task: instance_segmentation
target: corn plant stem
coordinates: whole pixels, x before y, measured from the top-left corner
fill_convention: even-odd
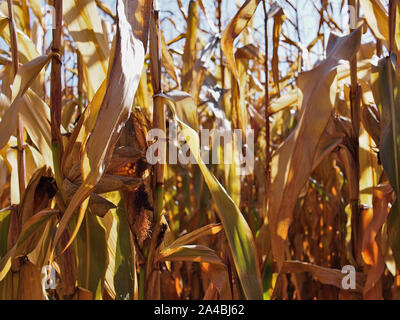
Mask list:
[[[21,200],[24,193],[26,185],[26,166],[25,147],[24,142],[23,127],[23,123],[22,119],[20,115],[18,115],[17,133],[17,137],[18,157],[17,155],[18,163],[18,174],[19,188],[20,198]]]
[[[91,258],[90,251],[90,233],[88,217],[87,214],[84,219],[85,219],[85,224],[86,242],[86,274],[85,279],[86,283],[85,284],[87,289],[89,287],[90,269],[90,256]]]
[[[159,14],[158,10],[153,10],[153,16],[155,28],[154,41],[151,41],[150,50],[152,77],[152,86],[155,94],[153,100],[154,104],[153,113],[153,128],[160,129],[165,133],[165,119],[164,100],[156,95],[162,93],[161,80],[161,39],[159,31]],[[164,177],[165,165],[158,163],[155,167],[155,188],[154,192],[155,220],[157,223],[159,220],[162,207],[162,193],[164,182]],[[165,157],[165,152],[162,152],[162,156]]]
[[[152,12],[152,19],[153,27],[150,34],[150,58],[151,64],[152,84],[154,92],[153,105],[153,129],[161,129],[164,133],[166,129],[164,103],[164,99],[156,95],[162,92],[161,81],[161,42],[159,18],[159,13],[158,8],[154,8]],[[160,222],[163,205],[165,160],[160,163],[157,163],[154,168],[153,194],[154,204],[154,212],[152,237],[148,249],[144,251],[147,256],[146,265],[145,280],[148,281],[154,266],[154,261],[158,236],[160,229]],[[165,150],[163,150],[161,156],[165,158]]]
[[[266,0],[263,0],[264,24],[264,31],[265,53],[264,67],[265,77],[264,91],[265,91],[264,101],[265,107],[264,115],[265,121],[265,162],[264,185],[264,194],[263,205],[264,223],[262,228],[268,228],[268,221],[266,218],[269,188],[271,181],[271,173],[270,164],[271,160],[270,145],[270,123],[269,100],[269,79],[268,56],[268,13],[266,5]],[[268,257],[264,262],[260,256],[261,273],[264,274],[264,271],[268,262]]]
[[[54,54],[51,65],[51,83],[50,104],[51,126],[51,134],[53,158],[54,172],[58,189],[61,190],[63,180],[61,170],[62,144],[60,127],[61,125],[61,106],[62,102],[61,73],[61,44],[62,22],[62,0],[54,0],[53,5],[55,9],[55,26],[53,26],[53,41],[51,50]]]
[[[129,237],[131,248],[132,248],[131,252],[132,256],[131,257],[132,268],[133,280],[132,278],[133,283],[132,284],[133,290],[132,294],[133,300],[138,300],[139,298],[138,284],[137,269],[137,260],[136,249],[132,233],[130,233]]]
[[[144,300],[145,296],[145,270],[144,266],[140,266],[139,281],[139,300]]]
[[[396,21],[396,7],[397,1],[392,1],[389,1],[389,20],[388,18],[389,26],[389,50],[390,56],[393,52],[395,47],[395,31],[396,25],[395,27]]]
[[[382,40],[379,40],[379,38],[376,42],[376,48],[377,56],[380,57],[382,56]]]
[[[26,177],[25,154],[23,131],[23,122],[21,118],[20,114],[18,114],[17,125],[17,152],[18,172],[18,176],[20,199],[25,191]],[[11,50],[13,66],[13,78],[15,77],[18,71],[19,64],[18,51],[18,47],[14,17],[12,0],[8,0],[9,25],[11,44]]]
[[[350,74],[351,82],[350,99],[351,109],[352,131],[352,150],[356,176],[354,189],[356,193],[351,201],[352,223],[352,235],[353,251],[354,257],[357,262],[360,262],[360,253],[361,255],[360,246],[360,232],[359,228],[360,224],[360,208],[359,185],[360,174],[359,157],[359,142],[360,120],[360,88],[358,83],[357,70],[357,57],[355,56],[350,62]],[[348,5],[351,6],[356,7],[355,0],[348,0]],[[352,26],[350,26],[350,32],[353,32]]]
[[[8,2],[9,25],[11,44],[11,50],[13,66],[13,78],[15,77],[18,71],[19,62],[18,53],[18,47],[14,17],[12,0],[7,0]]]
[[[53,26],[53,31],[52,52],[56,54],[52,57],[51,80],[51,92],[50,99],[51,121],[52,150],[53,156],[54,172],[58,189],[62,191],[62,185],[63,179],[61,169],[61,161],[63,150],[61,134],[60,128],[61,124],[62,91],[61,72],[61,66],[62,62],[60,57],[62,52],[61,44],[62,24],[62,0],[54,0],[53,5],[55,9],[55,26]]]
[[[396,11],[397,1],[393,0],[389,2],[389,17],[388,21],[389,35],[389,57],[391,57],[394,52],[395,47],[396,15]],[[396,131],[394,127],[395,120],[394,122],[392,119],[392,122],[393,142],[396,141]],[[393,83],[392,70],[388,71],[389,79],[388,83],[391,84]],[[394,110],[394,100],[392,95],[390,98],[391,110]],[[396,269],[396,274],[398,277],[399,268],[398,266]],[[390,92],[393,92],[393,89],[391,85]],[[397,155],[395,153],[394,158],[397,159]],[[392,112],[392,117],[394,120],[394,117]],[[396,185],[396,189],[398,189],[398,185]],[[398,280],[397,283],[398,285]]]
[[[299,7],[298,4],[298,0],[296,0],[296,28],[297,40],[300,45],[302,43],[301,38],[299,27],[299,12],[297,8]],[[298,61],[297,71],[300,73],[302,69],[302,54],[301,49],[298,45],[297,49]]]
[[[83,104],[83,70],[82,57],[80,53],[81,52],[77,52],[77,60],[78,80],[78,106],[80,114],[84,113],[83,112],[83,108],[82,110]]]
[[[263,0],[264,20],[264,25],[265,47],[265,59],[264,63],[265,73],[265,96],[264,100],[265,108],[265,115],[264,113],[265,121],[265,127],[266,133],[265,140],[266,138],[265,153],[265,202],[267,199],[268,194],[268,190],[270,183],[270,163],[271,159],[270,148],[270,124],[269,101],[269,81],[268,58],[268,14],[266,6],[266,0]]]
[[[223,93],[225,86],[225,67],[223,61],[223,57],[224,55],[222,50],[222,46],[220,46],[220,58],[221,78],[221,88]],[[217,12],[218,26],[218,30],[220,35],[222,36],[222,0],[218,0]],[[220,100],[223,102],[224,100],[225,99]]]
[[[12,300],[18,300],[19,284],[20,273],[18,272],[13,272],[11,273],[12,277]]]

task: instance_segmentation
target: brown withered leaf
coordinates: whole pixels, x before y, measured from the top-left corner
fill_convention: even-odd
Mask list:
[[[379,0],[361,0],[360,5],[366,17],[366,21],[370,28],[374,32],[375,37],[388,43],[389,37],[389,32],[388,13],[386,9]]]
[[[284,261],[283,266],[281,269],[281,273],[291,273],[308,272],[312,274],[318,279],[321,283],[335,286],[342,289],[342,282],[344,275],[339,269],[335,269],[323,267],[316,265],[304,262],[298,261]],[[365,280],[365,275],[361,273],[356,273],[356,287],[355,291],[361,292],[364,286]]]
[[[90,185],[94,185],[98,182],[111,158],[113,149],[118,139],[122,128],[129,117],[133,104],[134,96],[140,80],[144,59],[144,50],[142,44],[137,39],[132,36],[131,28],[127,22],[122,1],[118,1],[118,25],[116,37],[116,47],[112,63],[110,67],[110,77],[108,80],[107,89],[94,127],[90,137],[87,142],[83,160],[83,177],[86,184]]]
[[[89,100],[92,100],[95,92],[99,89],[107,74],[107,59],[109,56],[109,47],[103,35],[101,21],[95,1],[96,0],[72,0],[63,2],[63,18],[70,34],[82,57],[84,80]]]
[[[94,190],[95,193],[100,194],[118,190],[133,191],[137,189],[143,181],[141,178],[132,177],[126,176],[113,175],[105,174],[96,186]]]
[[[204,262],[200,264],[200,265],[203,272],[205,272],[211,283],[215,288],[219,294],[220,300],[231,300],[232,296],[230,288],[229,279],[226,266],[214,264]],[[205,295],[207,297],[207,291]]]
[[[190,0],[189,5],[187,22],[186,39],[184,49],[183,61],[182,74],[182,89],[187,92],[191,92],[190,89],[193,81],[194,73],[193,71],[196,58],[196,47],[197,37],[199,22],[199,17],[198,13],[199,1]]]
[[[47,56],[41,56],[33,60],[28,62],[19,68],[19,70],[14,80],[12,90],[12,95],[11,104],[3,116],[0,123],[0,148],[4,147],[8,141],[10,137],[14,132],[17,126],[17,122],[18,116],[22,102],[22,98],[24,94],[32,84],[34,80],[40,72],[44,66],[48,63],[52,56],[53,55]]]
[[[180,116],[183,112],[176,109],[186,107],[186,104],[175,103],[175,98],[164,94],[162,96],[168,100],[170,109],[183,130],[182,131],[193,155],[197,162],[215,203],[216,211],[224,227],[224,230],[227,237],[232,254],[234,263],[245,295],[247,299],[262,299],[262,292],[260,271],[256,255],[256,249],[253,235],[250,228],[239,209],[232,199],[216,178],[209,170],[202,160],[200,154],[200,140],[198,134],[195,129],[190,127],[190,123],[184,121]],[[187,117],[186,121],[195,117],[193,115]]]
[[[146,53],[148,39],[150,18],[150,14],[152,7],[152,1],[144,0],[137,0],[133,1],[127,0],[123,0],[126,7],[127,17],[128,21],[132,28],[133,33],[137,39],[139,39],[143,44],[144,50]]]
[[[146,294],[146,299],[151,300],[160,300],[161,296],[161,290],[160,286],[161,272],[160,270],[153,270],[150,276],[150,278],[147,284],[146,289],[147,287]]]
[[[131,28],[126,18],[124,5],[122,0],[117,0],[117,30],[114,50],[112,58],[110,59],[109,76],[107,83],[107,88],[92,132],[84,148],[82,163],[82,172],[83,182],[82,184],[71,200],[60,222],[59,228],[56,233],[53,245],[57,245],[61,235],[65,229],[76,209],[81,206],[76,227],[67,246],[69,246],[76,235],[83,220],[88,201],[85,201],[95,186],[99,181],[112,157],[112,151],[117,141],[121,131],[129,117],[133,103],[136,90],[138,86],[141,75],[144,62],[144,50],[142,42],[138,40],[133,36]]]
[[[385,265],[384,258],[384,253],[379,240],[380,236],[379,234],[383,225],[386,221],[389,212],[389,208],[388,204],[392,194],[392,189],[389,185],[386,184],[382,185],[378,185],[373,192],[373,210],[370,210],[368,217],[368,221],[363,222],[363,230],[364,228],[362,243],[362,249],[361,254],[364,261],[368,266],[366,269],[367,271],[367,277],[363,293],[366,298],[371,298],[380,299],[381,297],[377,296],[375,290],[372,290],[380,279],[384,270]],[[362,217],[365,219],[365,213]],[[371,296],[373,293],[375,296]]]
[[[0,260],[0,281],[4,278],[9,271],[11,267],[11,262],[14,258],[28,255],[31,252],[35,249],[50,219],[54,219],[55,215],[60,212],[56,210],[49,209],[47,210],[42,210],[41,212],[37,213],[29,218],[22,227],[15,245],[10,249],[7,252]]]
[[[61,281],[56,288],[60,295],[66,298],[70,298],[75,292],[75,282],[77,278],[77,263],[76,252],[75,247],[71,246],[61,255],[57,257],[56,261],[59,268]],[[65,246],[68,242],[70,235],[69,228],[63,234],[60,241],[58,248],[61,252]]]
[[[215,254],[214,250],[204,246],[200,245],[184,245],[171,248],[167,248],[160,251],[155,261],[180,261],[203,262],[222,265],[223,264],[219,257]]]
[[[19,207],[19,222],[21,226],[33,215],[38,212],[48,207],[49,201],[55,194],[57,190],[54,184],[51,183],[51,172],[50,168],[42,167],[36,171],[32,176],[27,186]]]
[[[88,206],[89,209],[92,213],[102,217],[111,209],[117,207],[113,203],[93,192],[90,194],[90,198]],[[78,191],[79,187],[71,182],[67,179],[64,179],[62,188],[64,190],[67,201],[70,201],[76,192]]]
[[[161,41],[162,59],[162,63],[166,71],[173,79],[178,85],[180,83],[179,82],[175,67],[174,61],[172,56],[168,49],[168,46],[165,40],[163,33],[160,30],[161,36]]]
[[[278,96],[280,96],[279,73],[279,57],[278,55],[279,43],[282,32],[282,26],[286,18],[282,8],[278,9],[277,9],[273,16],[274,20],[273,31],[273,55],[271,63],[272,67],[272,71],[274,83],[276,84],[276,88],[278,93]]]
[[[180,246],[188,244],[191,244],[199,238],[204,237],[210,235],[214,235],[218,233],[222,230],[222,225],[220,224],[210,224],[195,230],[191,232],[180,237],[170,244],[169,244],[167,248],[171,249]]]
[[[19,273],[19,282],[18,295],[18,299],[23,300],[45,300],[44,294],[42,290],[42,282],[41,284],[42,276],[39,268],[29,261],[25,261],[27,262],[22,263]]]
[[[79,287],[78,287],[75,292],[74,297],[73,295],[73,300],[93,300],[93,296],[92,292],[86,289]]]
[[[285,254],[285,242],[293,218],[292,213],[299,194],[310,175],[313,168],[313,164],[318,145],[331,116],[331,111],[337,95],[336,69],[340,59],[350,59],[355,55],[360,45],[361,29],[357,29],[352,34],[340,38],[336,36],[331,37],[329,43],[330,53],[326,59],[314,69],[299,75],[299,86],[303,93],[303,101],[298,125],[289,137],[280,148],[272,160],[271,166],[272,181],[268,201],[268,215],[271,234],[272,254],[281,268]]]
[[[261,0],[246,0],[246,1],[239,10],[229,24],[223,33],[221,40],[221,47],[223,52],[227,59],[229,69],[232,73],[235,80],[237,86],[239,86],[238,81],[238,76],[234,54],[233,43],[237,37],[246,27],[252,18]]]

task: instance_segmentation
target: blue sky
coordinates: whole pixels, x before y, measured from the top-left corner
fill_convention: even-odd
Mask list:
[[[301,43],[306,46],[317,36],[317,27],[319,20],[319,16],[314,6],[319,6],[319,1],[313,0],[290,0],[290,2],[298,8],[299,13],[298,17]],[[185,22],[179,10],[176,0],[158,0],[159,6],[161,11],[162,29],[167,40],[172,39],[181,33],[185,28]],[[256,42],[263,46],[264,40],[264,16],[261,2],[255,14],[253,27],[255,31],[253,35]],[[244,0],[223,0],[222,4],[223,8],[222,13],[223,27],[225,27],[230,19],[234,16],[238,9],[240,4],[244,3]],[[347,8],[340,8],[341,1],[337,0],[329,1],[332,7],[332,14],[339,25],[343,27],[347,27],[348,19]],[[203,0],[204,5],[211,20],[216,21],[216,0]],[[296,22],[296,14],[290,7],[285,0],[276,0],[284,9],[285,13],[290,20]],[[294,27],[289,23],[285,23],[283,32],[292,39],[297,41],[297,34]],[[315,49],[321,54],[317,55],[311,54],[311,60],[315,60],[322,57],[322,45]],[[202,28],[209,30],[204,14],[201,11]],[[103,0],[108,4],[115,10],[115,0]],[[183,7],[187,10],[189,4],[189,0],[182,0]],[[329,35],[329,27],[324,30],[327,40]],[[171,18],[175,24],[174,26],[167,18]],[[272,24],[270,21],[269,28],[271,29],[270,34],[272,33]]]
[[[296,12],[286,3],[289,1],[298,9],[298,19],[301,44],[306,47],[317,35],[317,28],[319,20],[319,15],[315,7],[319,7],[320,0],[275,0],[277,1],[284,10],[289,21],[296,22]],[[177,0],[157,0],[161,11],[160,15],[162,24],[161,27],[167,41],[173,39],[186,29],[186,23],[178,7]],[[264,51],[264,16],[262,3],[260,3],[255,14],[252,29],[252,35],[254,39],[254,43],[258,44],[261,50]],[[224,29],[238,10],[245,0],[222,0],[222,15],[223,27]],[[343,28],[347,33],[348,18],[347,7],[341,8],[339,0],[329,0],[332,10],[331,14],[334,18],[337,24]],[[216,21],[216,0],[202,0],[208,15],[211,21]],[[286,22],[283,27],[284,34],[298,43],[297,32],[292,23]],[[310,54],[310,62],[313,64],[316,60],[324,58],[322,45],[318,43]],[[288,45],[281,42],[281,46],[279,50],[280,60],[285,60],[287,56],[291,56],[291,52],[287,50]],[[200,13],[201,29],[210,32],[211,30],[203,12],[199,9]],[[180,41],[171,47],[179,52],[183,50],[184,41]],[[111,7],[114,12],[116,0],[102,0]],[[187,11],[190,0],[181,0],[184,10]],[[207,41],[211,34],[202,31],[202,40]],[[330,30],[328,27],[324,29],[326,42],[329,36]],[[269,34],[272,35],[272,18],[269,23]],[[48,37],[47,42],[51,43],[51,31],[45,36]],[[269,46],[272,47],[272,38],[270,35],[269,40]],[[269,53],[271,59],[272,50]],[[283,63],[282,68],[286,68]],[[292,46],[291,50],[295,50]]]

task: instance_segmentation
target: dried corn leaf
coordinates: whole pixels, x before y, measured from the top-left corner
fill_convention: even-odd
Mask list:
[[[221,40],[221,47],[227,59],[229,69],[230,69],[237,84],[239,87],[238,81],[239,77],[238,76],[234,54],[233,45],[234,41],[237,37],[246,27],[252,18],[260,1],[261,0],[246,0],[246,1],[239,10],[231,21],[228,26],[223,33]]]
[[[246,298],[249,299],[262,299],[261,279],[256,250],[252,233],[246,221],[238,208],[222,186],[212,173],[208,169],[202,160],[200,154],[200,144],[197,132],[180,119],[176,110],[180,106],[176,104],[172,97],[165,95],[161,95],[171,102],[170,107],[176,119],[180,124],[192,154],[196,160],[202,173],[216,206],[217,212],[222,222],[230,247],[237,272]]]
[[[220,258],[215,254],[214,250],[204,246],[200,245],[183,245],[172,248],[162,250],[157,256],[156,261],[185,261],[206,263],[217,264],[223,264]]]
[[[94,94],[98,89],[106,77],[107,73],[107,59],[109,55],[109,47],[104,38],[102,30],[101,22],[96,4],[94,0],[68,0],[63,2],[63,18],[70,34],[82,57],[84,68],[85,79],[89,101],[93,99]]]
[[[150,14],[152,7],[152,1],[144,0],[136,0],[132,1],[126,0],[123,2],[125,3],[128,21],[132,28],[133,33],[136,38],[142,42],[145,53],[147,50],[148,36],[149,32]]]
[[[393,64],[389,57],[380,60],[379,65],[372,70],[372,88],[375,100],[380,110],[381,114],[380,156],[384,170],[396,195],[396,200],[392,205],[388,219],[388,230],[391,241],[392,250],[397,264],[400,264],[400,208],[398,198],[400,194],[400,142],[398,138],[400,134],[400,125],[399,121],[400,115],[400,105],[399,101],[400,79],[399,73],[395,71]]]
[[[336,69],[340,59],[350,59],[355,55],[360,45],[361,29],[358,29],[348,36],[342,37],[331,37],[329,45],[330,53],[326,60],[314,69],[303,74],[299,79],[301,89],[303,93],[303,100],[299,122],[295,130],[284,143],[272,160],[272,182],[268,200],[268,216],[271,233],[272,250],[279,267],[282,267],[285,253],[285,243],[290,225],[292,221],[292,214],[299,194],[311,173],[318,144],[331,116],[331,111],[335,101],[337,92]]]
[[[87,141],[83,155],[82,164],[82,173],[83,183],[73,197],[66,210],[61,221],[55,237],[55,244],[56,244],[75,211],[89,195],[104,173],[107,165],[110,161],[112,154],[112,150],[116,143],[122,129],[129,117],[133,103],[136,90],[138,86],[142,71],[144,60],[144,52],[142,43],[133,37],[131,29],[126,19],[123,2],[119,0],[117,4],[117,14],[118,24],[114,54],[111,61],[109,76],[107,87],[99,112],[98,116],[89,140]],[[76,227],[79,228],[85,212],[85,205],[83,205],[80,210],[78,222]],[[76,236],[77,229],[72,233],[71,240]]]
[[[0,148],[3,148],[8,141],[10,137],[13,133],[17,126],[18,113],[20,112],[21,105],[22,101],[22,97],[31,85],[35,78],[40,72],[44,66],[48,63],[51,58],[51,55],[47,56],[42,56],[35,59],[27,63],[20,67],[16,76],[14,80],[12,91],[12,96],[10,108],[5,113],[0,123]]]
[[[216,224],[212,225],[208,225],[195,230],[195,231],[189,233],[180,237],[173,242],[164,249],[172,249],[176,247],[186,245],[192,243],[198,239],[199,238],[204,237],[210,235],[214,235],[218,233],[222,230],[222,226],[219,224]]]
[[[319,266],[304,262],[296,261],[285,261],[281,270],[282,273],[291,273],[308,272],[312,274],[318,279],[321,283],[335,286],[342,289],[342,282],[344,275],[341,270],[328,268]],[[361,273],[356,273],[356,291],[362,291],[365,281],[365,276]]]
[[[364,14],[365,14],[367,23],[377,38],[384,41],[389,41],[389,30],[388,15],[387,11],[385,7],[380,0],[360,0],[360,4]]]

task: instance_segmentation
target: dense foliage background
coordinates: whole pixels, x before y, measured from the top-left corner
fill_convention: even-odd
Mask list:
[[[0,299],[397,299],[399,293],[400,233],[400,210],[396,199],[400,191],[400,78],[398,58],[400,46],[400,2],[379,0],[252,0],[240,1],[176,0],[168,1],[124,0],[110,1],[92,0],[9,0],[0,2]],[[202,129],[254,131],[254,150],[244,147],[256,159],[249,175],[237,175],[241,157],[236,151],[232,165],[202,163],[198,137]],[[153,128],[169,132],[169,120],[176,119],[196,164],[149,164],[145,154],[154,141],[147,134]],[[351,265],[357,273],[353,289],[344,289],[342,267]],[[213,141],[211,147],[223,155],[224,149]]]

